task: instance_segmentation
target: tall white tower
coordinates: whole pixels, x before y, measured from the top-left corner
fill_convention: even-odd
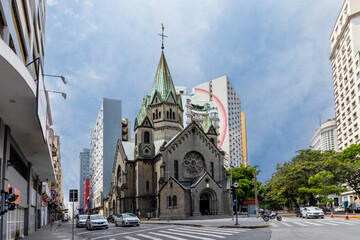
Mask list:
[[[333,80],[335,103],[335,110],[337,129],[339,151],[341,151],[348,147],[352,144],[360,142],[360,130],[359,132],[360,121],[359,117],[360,111],[359,105],[360,99],[360,78],[359,67],[360,59],[359,55],[360,47],[360,0],[345,0],[335,24],[330,38],[331,44],[331,52],[330,59],[332,62]]]

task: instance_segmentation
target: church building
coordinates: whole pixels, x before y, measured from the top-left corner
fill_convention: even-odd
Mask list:
[[[193,122],[184,128],[182,119],[183,113],[181,98],[176,92],[164,54],[164,48],[162,44],[162,50],[151,93],[144,98],[134,125],[135,137],[134,141],[123,142],[119,140],[117,144],[113,170],[113,180],[109,197],[110,214],[118,214],[126,212],[140,212],[142,217],[166,219],[186,219],[203,215],[232,215],[232,203],[230,197],[229,182],[225,175],[225,170],[223,166],[224,154],[218,147],[218,135],[207,113],[201,126]]]

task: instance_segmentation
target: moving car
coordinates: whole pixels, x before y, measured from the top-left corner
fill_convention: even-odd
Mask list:
[[[104,217],[103,215],[97,214],[95,215],[88,215],[86,222],[86,229],[90,230],[98,228],[103,228],[107,229],[108,227],[108,222]]]
[[[79,216],[76,220],[76,226],[77,228],[81,227],[85,227],[86,225],[86,221],[88,217],[88,215],[79,215]]]
[[[322,209],[317,207],[306,207],[302,210],[301,215],[302,213],[302,218],[304,218],[306,217],[307,219],[312,218],[320,218],[318,217],[324,218],[324,213]]]
[[[115,226],[138,226],[140,225],[140,221],[138,217],[135,215],[131,213],[124,213],[122,214],[121,214],[117,217],[115,217]]]

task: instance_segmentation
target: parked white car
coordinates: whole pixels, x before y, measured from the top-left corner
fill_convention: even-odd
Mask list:
[[[140,225],[140,221],[138,217],[135,215],[131,213],[124,213],[122,214],[121,214],[117,217],[114,218],[115,226],[138,226]]]
[[[324,218],[324,213],[322,209],[317,207],[305,207],[302,211],[301,213],[303,218],[307,217],[306,218],[308,219],[311,218]]]
[[[345,208],[343,206],[339,206],[335,208],[334,207],[334,212],[345,212]]]
[[[108,227],[108,223],[107,219],[105,219],[103,215],[99,215],[100,214],[96,215],[89,215],[86,221],[86,229],[90,230],[98,228],[103,228],[107,229]]]

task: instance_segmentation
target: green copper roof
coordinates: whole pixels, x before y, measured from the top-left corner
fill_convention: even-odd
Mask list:
[[[137,119],[137,124],[140,125],[147,115],[147,112],[145,100],[144,98],[143,103],[138,114]]]
[[[159,64],[157,69],[156,74],[151,92],[150,96],[152,100],[154,96],[157,91],[161,98],[163,102],[167,100],[168,95],[169,95],[171,91],[176,97],[176,93],[175,89],[170,73],[165,57],[163,52],[162,52]],[[176,102],[179,99],[175,99]]]
[[[212,124],[212,123],[209,116],[208,112],[206,112],[204,119],[202,123],[202,127],[205,133],[208,133],[209,130]]]

